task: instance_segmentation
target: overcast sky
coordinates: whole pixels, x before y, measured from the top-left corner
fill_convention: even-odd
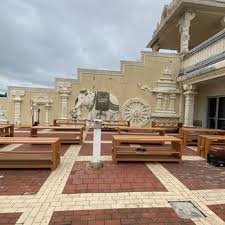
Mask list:
[[[150,39],[162,12],[164,4],[170,2],[170,0],[6,0],[1,1],[0,12],[0,26],[1,30],[0,39],[0,91],[5,91],[8,85],[33,85],[54,86],[54,77],[76,78],[77,68],[112,69],[118,70],[120,67],[120,60],[135,60],[139,58],[140,51],[143,50]]]

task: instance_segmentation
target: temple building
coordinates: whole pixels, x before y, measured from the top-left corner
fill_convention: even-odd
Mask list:
[[[161,18],[147,46],[151,51],[141,51],[139,61],[121,61],[121,66],[119,71],[87,69],[77,69],[77,79],[56,78],[54,87],[50,88],[19,87],[13,86],[8,87],[7,96],[0,98],[0,122],[8,122],[20,125],[30,125],[38,120],[42,124],[52,124],[53,119],[60,118],[64,119],[71,118],[71,113],[74,109],[76,100],[81,93],[90,94],[100,92],[109,92],[110,102],[118,98],[118,109],[116,115],[110,116],[111,120],[116,118],[130,120],[133,125],[142,127],[150,125],[151,121],[164,125],[182,122],[188,127],[196,126],[225,129],[225,2],[221,0],[174,0],[164,7]],[[79,113],[79,118],[87,118],[90,107],[80,104]],[[163,53],[160,49],[174,50],[178,53]],[[104,113],[99,116],[109,117]],[[115,109],[116,103],[111,103]]]

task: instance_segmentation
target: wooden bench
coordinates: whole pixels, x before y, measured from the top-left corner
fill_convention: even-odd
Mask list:
[[[200,128],[181,128],[179,137],[182,139],[183,139],[183,145],[184,147],[188,145],[197,145],[198,140],[198,136],[201,135],[223,135],[225,134],[225,130],[216,129]]]
[[[224,136],[218,135],[202,135],[198,136],[198,155],[206,159],[210,148],[212,146],[221,146],[221,145],[225,146],[225,134]]]
[[[30,128],[30,136],[33,137],[43,136],[47,137],[49,136],[53,137],[57,137],[61,139],[61,143],[78,144],[82,144],[83,142],[83,133],[84,127],[82,126],[76,126],[70,125],[72,126],[34,126]],[[38,133],[38,130],[42,130],[45,129],[49,129],[50,131],[46,133]],[[70,133],[71,135],[69,135]],[[72,137],[70,136],[72,135]]]
[[[1,152],[0,150],[0,168],[8,169],[9,168],[50,168],[51,170],[55,170],[58,166],[60,163],[60,154],[61,146],[60,139],[58,138],[42,138],[22,137],[3,137],[5,138],[0,138],[0,144],[24,144],[51,145],[51,147],[52,151],[19,151]]]
[[[13,124],[9,124],[5,125],[3,124],[1,125],[0,123],[0,137],[13,137],[14,135],[14,126]]]
[[[172,126],[171,124],[171,126],[167,125],[158,125],[157,122],[153,121],[152,120],[151,126],[155,128],[161,128],[165,129],[165,132],[168,133],[179,133],[180,129],[181,128],[183,127],[183,123],[177,123],[176,126]]]
[[[118,120],[114,121],[104,120],[102,123],[102,130],[105,131],[117,131],[119,127],[130,127],[130,121],[126,121],[122,120],[120,121]]]
[[[54,119],[53,122],[53,126],[57,126],[68,125],[75,125],[82,126],[86,128],[86,120],[81,120],[65,119]]]
[[[113,160],[116,164],[119,161],[147,161],[168,162],[181,162],[182,158],[182,140],[172,136],[152,136],[130,135],[114,135],[112,143],[113,147],[112,148],[112,154]],[[149,146],[154,142],[169,142],[172,144],[161,146]]]

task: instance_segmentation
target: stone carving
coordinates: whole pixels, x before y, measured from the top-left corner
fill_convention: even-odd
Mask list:
[[[140,83],[138,83],[137,86],[142,90],[152,92],[152,90],[153,88],[147,85],[143,85]]]
[[[87,118],[88,120],[92,120],[100,118],[102,119],[111,120],[115,118],[118,112],[119,108],[119,102],[117,98],[112,94],[108,92],[104,92],[96,91],[96,92],[89,90],[81,90],[76,100],[75,105],[75,112],[74,110],[72,111],[76,118],[80,116],[80,108],[83,106],[87,107],[89,111]]]
[[[43,94],[40,94],[32,98],[32,100],[30,102],[31,108],[32,120],[32,124],[36,123],[34,122],[39,122],[38,114],[39,106],[43,105],[45,108],[45,125],[49,125],[49,111],[53,102],[47,95]]]
[[[182,0],[174,0],[168,5],[167,3],[164,7],[161,17],[160,23],[157,23],[157,26],[154,32],[152,33],[156,33],[158,30],[160,26],[173,12],[176,7],[181,1]]]
[[[57,90],[59,91],[63,91],[63,90],[67,91],[70,90],[71,92],[71,85],[72,87],[71,82],[65,81],[58,81],[57,84]]]
[[[190,33],[189,31],[191,22],[195,17],[195,13],[187,11],[183,14],[183,15],[178,22],[179,30],[181,36],[180,41],[180,52],[183,53],[187,53],[189,51],[189,47]]]
[[[32,100],[33,102],[38,104],[41,105],[45,104],[52,103],[52,100],[50,99],[49,98],[47,95],[43,94],[39,94],[39,95],[33,97]]]
[[[0,124],[5,124],[9,122],[8,119],[7,115],[6,114],[6,110],[3,109],[1,105],[0,107]]]
[[[176,112],[175,106],[176,98],[177,100],[177,95],[180,94],[180,90],[178,88],[175,80],[172,76],[172,75],[171,71],[167,68],[163,71],[163,75],[157,82],[157,86],[152,89],[152,93],[156,95],[156,107],[154,112],[152,115],[153,120],[161,125],[164,124],[165,126],[169,123],[171,127],[173,122],[175,124],[174,125],[178,122],[179,116]]]
[[[140,127],[144,127],[145,126],[149,123],[150,119],[151,112],[150,107],[143,99],[137,98],[133,98],[129,99],[123,104],[122,109],[122,118],[131,122],[131,125]]]

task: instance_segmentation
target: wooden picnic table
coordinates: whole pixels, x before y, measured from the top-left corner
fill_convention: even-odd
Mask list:
[[[107,120],[104,120],[102,123],[102,130],[107,131],[112,131],[110,130],[117,131],[119,127],[130,127],[130,121],[120,120],[111,121]]]
[[[165,136],[165,129],[161,128],[147,128],[131,127],[119,127],[118,130],[118,134],[138,134],[155,135]]]
[[[197,145],[198,136],[201,135],[223,135],[225,134],[225,130],[218,129],[200,128],[181,128],[180,131],[180,138],[184,139],[183,140],[183,145],[184,147],[188,145]]]
[[[86,127],[86,120],[81,120],[65,119],[54,119],[53,122],[53,126],[69,125],[76,125]]]
[[[82,144],[83,142],[83,134],[84,126],[81,126],[72,125],[68,126],[32,126],[30,130],[30,136],[33,137],[42,136],[46,136],[50,135],[51,136],[58,137],[61,139],[61,143],[69,143],[73,144],[77,143]],[[38,133],[38,130],[43,130],[45,129],[49,129],[50,131],[46,133]],[[71,136],[72,134],[72,138]]]
[[[182,158],[182,140],[172,136],[154,136],[132,135],[113,135],[112,148],[112,154],[113,160],[116,164],[119,161],[147,161],[168,162],[181,162]],[[159,142],[170,142],[170,144],[161,146],[151,145]]]
[[[12,124],[0,124],[0,137],[13,137],[14,135],[14,125]]]
[[[198,155],[206,159],[211,146],[214,145],[224,145],[225,147],[225,135],[201,135],[199,136],[198,137]]]
[[[61,143],[59,138],[52,138],[40,137],[42,138],[35,137],[37,138],[31,137],[1,137],[0,140],[0,144],[29,144],[46,145],[50,145],[52,150],[50,151],[41,150],[37,151],[36,150],[26,151],[12,151],[8,152],[0,151],[0,168],[50,168],[51,170],[55,170],[58,166],[60,163],[60,157]]]
[[[171,123],[171,125],[159,125],[156,121],[152,121],[151,126],[155,128],[161,128],[165,129],[165,132],[168,133],[179,133],[180,129],[181,128],[183,127],[183,123],[177,123],[174,127]]]

